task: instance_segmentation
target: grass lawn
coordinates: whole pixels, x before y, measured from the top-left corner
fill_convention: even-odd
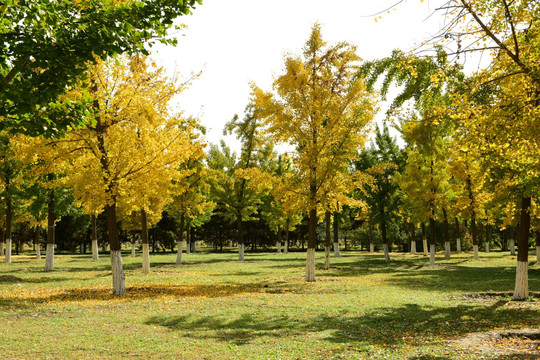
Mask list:
[[[540,350],[521,354],[494,354],[456,340],[469,334],[508,329],[540,329],[540,299],[512,303],[509,296],[475,299],[463,293],[513,291],[516,257],[499,253],[481,254],[481,261],[474,261],[471,254],[459,254],[446,261],[438,254],[436,267],[430,268],[424,255],[391,254],[392,263],[384,263],[382,254],[344,252],[340,258],[331,258],[331,270],[322,270],[324,253],[317,253],[317,282],[304,282],[305,253],[275,254],[247,253],[244,263],[237,262],[237,253],[212,254],[204,251],[183,255],[183,266],[174,266],[175,254],[151,255],[152,272],[145,276],[141,270],[141,257],[123,256],[127,290],[126,297],[114,298],[111,293],[110,259],[105,254],[99,262],[91,262],[91,255],[60,255],[55,257],[55,272],[43,272],[44,260],[34,260],[31,255],[14,256],[12,264],[0,263],[0,359],[353,359],[539,359]],[[540,291],[540,266],[534,265],[529,272],[530,291]]]

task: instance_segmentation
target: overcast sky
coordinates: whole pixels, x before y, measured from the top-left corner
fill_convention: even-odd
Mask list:
[[[188,115],[197,116],[208,130],[207,138],[210,143],[217,143],[222,136],[223,125],[236,114],[242,115],[250,96],[249,82],[254,81],[261,89],[270,90],[273,79],[282,73],[284,55],[288,53],[299,54],[310,33],[312,25],[317,22],[321,24],[323,37],[329,44],[344,41],[355,44],[358,48],[358,55],[366,60],[388,56],[394,48],[410,50],[433,34],[443,22],[441,14],[428,18],[440,1],[407,0],[393,7],[398,0],[234,0],[206,0],[193,11],[193,15],[179,18],[188,28],[178,33],[178,45],[174,47],[155,47],[153,53],[158,62],[165,65],[171,73],[178,72],[184,79],[191,73],[202,71],[201,75],[178,99],[178,106]],[[389,11],[376,16],[372,15],[388,8]],[[234,140],[226,139],[236,148]],[[378,118],[382,118],[384,108]]]

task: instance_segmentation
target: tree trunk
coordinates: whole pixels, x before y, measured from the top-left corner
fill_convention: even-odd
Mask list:
[[[409,226],[411,234],[411,244],[410,251],[412,254],[416,254],[416,239],[415,234],[416,228],[415,230],[415,226],[412,222],[408,224],[410,225]]]
[[[190,230],[190,225],[188,224],[186,228],[186,254],[190,254],[191,252],[191,247]],[[232,245],[232,240],[231,242],[231,247]]]
[[[512,299],[515,300],[523,300],[527,299],[529,295],[528,282],[528,249],[529,245],[528,243],[530,227],[530,217],[531,197],[522,198],[521,203],[520,221],[518,237],[518,251],[516,273],[515,290]]]
[[[134,258],[135,256],[136,258],[136,240],[133,236],[132,238],[131,245],[131,250],[130,257]]]
[[[242,217],[240,214],[237,218],[237,227],[238,245],[239,257],[239,261],[244,261],[244,245],[243,230]]]
[[[422,241],[423,247],[423,251],[425,256],[429,255],[428,254],[428,247],[426,234],[425,223],[423,222],[422,221],[421,226]]]
[[[145,210],[141,208],[141,222],[142,236],[141,234],[142,242],[142,270],[144,274],[148,274],[150,271],[150,259],[149,244],[148,231],[147,214]]]
[[[334,257],[340,257],[339,240],[339,214],[336,212],[334,212],[333,230],[334,242]]]
[[[186,214],[182,213],[180,219],[180,226],[178,244],[177,256],[176,261],[176,265],[181,265],[182,261],[182,255],[184,244],[184,231],[185,219],[185,215]]]
[[[434,267],[435,263],[435,255],[436,251],[435,236],[435,221],[433,217],[432,216],[429,220],[430,224],[430,245],[429,243],[430,249],[430,261],[429,265]]]
[[[0,229],[0,256],[3,256],[4,254],[4,249],[5,235],[5,231],[2,227],[2,229]]]
[[[449,227],[446,210],[444,208],[443,211],[443,217],[444,215],[443,226],[445,245],[445,259],[450,259],[451,255],[450,240],[449,231]]]
[[[374,252],[373,235],[373,225],[370,224],[369,227],[369,231],[368,229],[369,235],[369,252],[372,253]]]
[[[475,212],[473,209],[471,216],[471,228],[473,244],[474,259],[479,261],[478,244],[477,232],[476,223]]]
[[[330,211],[326,210],[325,213],[325,223],[326,227],[325,240],[325,259],[324,270],[328,270],[330,266],[330,258],[331,236],[331,215]]]
[[[106,210],[109,236],[109,240],[111,260],[111,264],[113,285],[113,295],[118,296],[124,295],[126,290],[125,287],[125,278],[123,268],[121,253],[121,244],[119,238],[116,211],[116,202],[113,198],[113,203],[106,205],[105,210]]]
[[[512,232],[510,240],[510,254],[512,255],[516,255],[515,244],[515,238],[518,238],[519,240],[519,234],[520,228],[519,223],[516,227],[516,228],[515,232]]]
[[[386,223],[383,218],[383,220],[381,223],[381,227],[382,239],[384,254],[385,260],[386,262],[390,262],[389,252],[389,248],[387,238],[386,227]]]
[[[486,224],[485,227],[485,252],[488,253],[490,252],[490,248],[491,234],[489,226],[489,224]]]
[[[456,242],[456,250],[459,254],[461,251],[461,241],[459,223],[457,217],[455,217],[455,224]]]
[[[99,251],[97,235],[97,222],[96,215],[92,215],[91,218],[91,231],[92,251],[92,260],[94,261],[98,261],[99,259]]]
[[[278,228],[277,235],[277,241],[276,245],[277,249],[277,253],[281,253],[281,245],[282,241],[281,236],[281,228]]]
[[[8,196],[6,196],[6,241],[5,258],[5,262],[7,263],[11,263],[12,261],[11,257],[12,253],[12,209],[11,198],[8,194]]]
[[[190,239],[191,251],[192,253],[196,253],[196,240],[195,231],[195,227],[191,227],[190,230]]]
[[[315,254],[316,236],[317,214],[316,209],[310,209],[309,216],[309,224],[308,243],[306,265],[306,280],[311,282],[316,280],[315,275]]]
[[[36,225],[35,229],[35,233],[34,244],[36,251],[36,259],[40,260],[41,258],[40,239],[40,226],[38,225]]]
[[[52,271],[54,268],[54,258],[55,236],[55,196],[54,189],[51,189],[50,191],[48,207],[48,222],[47,241],[46,254],[45,271]],[[54,174],[48,174],[48,179],[50,183],[54,180]]]
[[[540,230],[536,230],[536,263],[539,264],[540,264]]]
[[[285,232],[286,236],[285,236],[284,253],[286,254],[288,253],[289,241],[289,230],[288,225]]]

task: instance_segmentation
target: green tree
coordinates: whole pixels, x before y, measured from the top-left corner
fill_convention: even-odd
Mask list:
[[[86,1],[56,0],[50,1],[8,0],[0,4],[0,127],[15,132],[37,135],[54,136],[71,126],[77,126],[86,120],[84,114],[89,115],[84,104],[89,98],[73,102],[67,99],[58,99],[68,89],[77,85],[78,81],[85,76],[89,64],[94,62],[96,57],[104,59],[115,54],[140,52],[147,53],[149,44],[156,40],[173,45],[177,40],[166,38],[167,31],[173,24],[173,20],[180,15],[188,14],[200,0],[114,1]]]

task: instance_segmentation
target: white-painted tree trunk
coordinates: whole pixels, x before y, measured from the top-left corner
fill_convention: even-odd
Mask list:
[[[282,249],[281,242],[281,241],[277,241],[277,253],[281,253],[281,247]]]
[[[461,251],[461,242],[459,238],[457,240],[456,249],[459,254]]]
[[[41,253],[40,244],[37,244],[36,247],[36,259],[41,260]]]
[[[430,260],[429,265],[431,266],[435,266],[435,262],[436,246],[433,244],[431,244],[429,249],[431,250],[429,252],[430,256]]]
[[[124,295],[126,291],[125,286],[125,279],[124,275],[121,255],[121,251],[117,250],[111,250],[111,264],[113,283],[113,295],[118,296]]]
[[[134,258],[135,256],[136,258],[136,241],[132,241],[131,244],[131,252],[130,257]]]
[[[329,269],[330,265],[330,247],[326,247],[325,245],[325,260],[324,269],[327,270]]]
[[[424,238],[423,240],[423,244],[424,254],[426,257],[428,254],[428,246],[427,239]]]
[[[10,239],[6,239],[5,259],[6,264],[7,263],[11,263],[12,259],[11,261],[12,244],[12,240]]]
[[[488,253],[490,252],[490,245],[487,241],[485,244],[485,252]]]
[[[475,260],[479,260],[479,254],[478,245],[473,245],[473,249],[474,257]]]
[[[529,295],[528,284],[528,261],[517,261],[516,273],[515,290],[512,299],[515,300],[523,300],[527,299]]]
[[[516,255],[515,246],[515,241],[514,239],[510,239],[510,251],[511,255]]]
[[[148,273],[150,272],[150,259],[149,244],[147,243],[143,243],[142,246],[142,267],[143,273],[147,274]]]
[[[92,260],[94,261],[98,261],[99,259],[99,248],[97,239],[93,240],[92,241]]]
[[[448,241],[449,242],[445,242],[445,259],[450,259],[451,255],[451,251],[450,242]]]
[[[244,261],[244,251],[245,247],[244,244],[240,244],[238,245],[239,257],[239,261]]]
[[[374,244],[372,243],[370,243],[370,247],[369,252],[373,253],[374,251]]]
[[[416,241],[411,241],[411,254],[415,254],[417,253],[416,246]]]
[[[188,241],[186,248],[186,254],[190,254],[191,252],[191,245]]]
[[[288,241],[285,241],[284,246],[284,253],[287,254],[288,252],[288,245],[289,245]]]
[[[183,240],[178,242],[178,248],[176,261],[176,265],[181,265],[182,261],[182,256],[183,250],[185,243],[185,241]]]
[[[334,248],[333,247],[334,253],[334,257],[340,257],[340,254],[339,243],[334,242],[333,244]]]
[[[46,250],[46,254],[45,271],[50,271],[54,270],[54,244],[47,243]]]
[[[306,273],[306,280],[310,282],[315,281],[315,249],[311,248],[307,248]]]
[[[387,244],[383,244],[384,255],[385,259],[386,262],[390,262],[389,251],[388,246]]]
[[[540,246],[536,246],[536,250],[537,264],[540,264]]]

